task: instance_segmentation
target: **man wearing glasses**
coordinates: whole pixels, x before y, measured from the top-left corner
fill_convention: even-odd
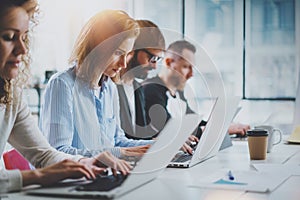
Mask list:
[[[121,79],[121,84],[117,85],[119,95],[120,107],[120,112],[121,126],[128,138],[137,139],[151,139],[153,135],[157,133],[155,130],[148,126],[145,110],[145,101],[143,89],[140,84],[136,79],[146,79],[150,70],[153,70],[157,68],[157,64],[162,58],[163,52],[165,48],[165,42],[164,37],[158,27],[152,22],[148,20],[137,20],[141,29],[140,28],[140,33],[134,44],[133,51],[127,56],[127,68],[122,70],[120,73]]]
[[[170,44],[165,53],[164,66],[156,77],[147,80],[142,83],[144,89],[146,113],[149,113],[150,119],[154,119],[156,120],[151,120],[152,124],[158,131],[162,129],[167,120],[168,120],[172,117],[174,118],[179,117],[187,113],[195,113],[189,106],[188,103],[183,94],[183,91],[187,80],[193,76],[193,65],[195,62],[195,55],[196,49],[194,45],[187,41],[183,40],[179,40]],[[245,135],[246,131],[250,129],[250,126],[246,124],[232,123],[228,129],[229,134],[234,134]],[[206,122],[202,121],[195,133],[198,138],[201,136],[201,126],[205,126]]]
[[[179,89],[183,89],[187,80],[193,76],[193,63],[195,63],[195,55],[196,50],[195,46],[184,40],[173,42],[168,48],[165,53],[164,63],[164,67],[162,67],[158,75],[145,81],[142,83],[144,91],[145,97],[145,102],[146,112],[149,116],[150,119],[156,119],[155,121],[151,120],[153,126],[159,131],[163,128],[166,122],[171,118],[177,118],[182,116],[187,113],[190,113],[190,109],[186,101],[183,101],[179,93]]]

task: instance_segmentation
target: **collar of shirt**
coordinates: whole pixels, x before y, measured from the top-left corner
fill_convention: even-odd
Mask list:
[[[108,86],[107,85],[107,80],[108,82],[107,78],[106,80],[102,82],[101,87],[96,88],[98,89],[93,89],[93,91],[94,95],[98,98],[102,98],[101,97],[104,92],[105,91],[106,91]]]

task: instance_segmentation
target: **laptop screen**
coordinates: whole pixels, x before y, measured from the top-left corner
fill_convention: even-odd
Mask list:
[[[198,162],[204,160],[213,156],[218,152],[221,145],[227,132],[229,126],[236,112],[240,98],[238,97],[227,97],[225,98],[218,98],[209,117],[209,119],[206,126],[202,136],[199,142],[198,147],[194,154],[197,156],[193,156],[192,162],[197,160]]]

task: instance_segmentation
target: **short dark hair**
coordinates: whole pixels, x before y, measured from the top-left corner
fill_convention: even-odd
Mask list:
[[[193,52],[194,54],[196,51],[196,47],[192,44],[189,42],[185,40],[178,40],[180,41],[176,41],[170,44],[167,49],[167,52],[179,55],[182,55],[182,51],[185,49],[187,49]]]
[[[135,41],[134,45],[133,50],[136,50],[148,48],[152,48],[156,49],[165,50],[165,41],[164,37],[162,33],[156,24],[149,20],[136,20],[136,21],[140,27],[140,33],[136,40]]]

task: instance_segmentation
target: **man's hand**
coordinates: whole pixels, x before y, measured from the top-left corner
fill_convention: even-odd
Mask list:
[[[249,131],[250,129],[250,125],[237,123],[232,123],[229,128],[228,131],[228,132],[230,135],[235,134],[242,135],[240,136],[245,136],[248,129]]]
[[[196,144],[200,141],[199,140],[196,136],[192,135],[190,135],[188,139],[181,148],[181,150],[192,155],[193,153],[193,148],[190,146],[193,146],[194,143],[194,145]]]
[[[142,146],[130,147],[125,147],[121,148],[121,153],[122,157],[140,157],[144,155],[147,151],[151,145],[146,145]]]

